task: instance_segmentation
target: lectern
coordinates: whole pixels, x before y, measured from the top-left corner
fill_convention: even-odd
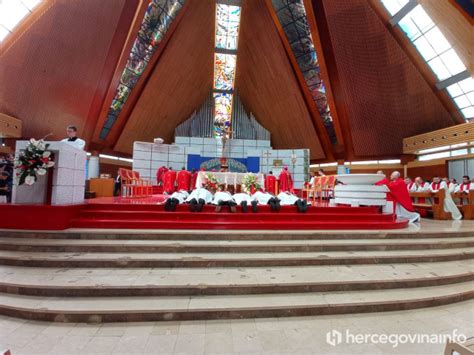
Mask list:
[[[13,189],[12,202],[18,204],[45,204],[50,202],[52,205],[75,204],[79,204],[84,202],[84,197],[86,174],[85,170],[87,157],[85,151],[78,149],[71,145],[63,142],[52,141],[44,143],[49,144],[48,150],[54,154],[54,167],[49,169],[47,174],[42,176],[38,176],[38,180],[31,186],[24,184],[19,187],[18,182],[19,178],[15,176]],[[22,150],[23,152],[30,141],[17,141],[15,154],[17,158]]]

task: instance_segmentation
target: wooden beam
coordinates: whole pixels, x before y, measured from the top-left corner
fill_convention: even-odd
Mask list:
[[[143,0],[131,0],[125,2],[121,15],[117,24],[117,27],[109,49],[107,57],[100,76],[100,80],[97,86],[82,133],[82,137],[89,143],[93,136],[95,127],[100,117],[104,106],[110,106],[111,98],[109,102],[106,99],[108,95],[114,95],[115,91],[110,84],[113,82],[117,82],[120,78],[117,68],[124,64],[127,57],[123,55],[123,50],[131,34],[131,28],[134,21],[143,8],[143,3],[149,4]]]
[[[333,51],[331,40],[322,0],[312,0],[311,5],[311,9],[317,24],[319,39],[319,43],[321,43],[321,49],[326,59],[325,63],[328,80],[331,86],[331,96],[334,101],[334,105],[337,109],[338,121],[342,135],[345,149],[343,158],[350,161],[352,160],[356,160],[353,147],[353,143],[348,114],[346,107],[346,103],[344,99],[344,94],[338,71],[336,64],[335,55]]]
[[[403,31],[397,26],[392,26],[390,23],[390,17],[383,5],[379,0],[368,0],[368,4],[369,4],[385,26],[389,31],[400,46],[405,52],[414,65],[428,84],[430,88],[450,114],[453,120],[453,124],[458,124],[465,123],[466,121],[447,92],[444,90],[437,89],[436,84],[438,80],[428,65],[423,59],[415,47],[410,41]]]
[[[0,113],[0,138],[7,137],[17,138],[21,137],[22,127],[22,123],[20,119],[15,118],[3,113]]]
[[[285,33],[273,8],[271,0],[265,0],[266,6],[279,34],[287,55],[292,67],[307,107],[313,122],[313,124],[320,140],[326,154],[327,159],[330,161],[334,160],[334,154],[333,147],[319,112],[308,88],[306,82],[300,69]]]
[[[324,83],[328,103],[333,121],[333,125],[338,143],[336,150],[345,153],[345,148],[344,139],[334,98],[325,57],[316,19],[314,15],[314,11],[311,0],[304,0],[304,5],[311,34],[317,57],[320,69],[320,75]]]

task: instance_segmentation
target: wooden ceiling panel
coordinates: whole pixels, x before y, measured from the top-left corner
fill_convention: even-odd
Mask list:
[[[399,156],[402,152],[402,142],[403,138],[455,125],[455,120],[446,109],[405,52],[399,45],[366,0],[339,1],[323,0],[330,40],[333,52],[338,73],[344,105],[343,109],[347,112],[356,157],[374,157]]]
[[[167,144],[173,141],[175,127],[187,119],[205,100],[212,88],[213,82],[213,64],[215,5],[215,0],[191,1],[180,23],[170,40],[149,79],[128,120],[114,149],[119,152],[128,153],[132,152],[134,141],[151,141],[157,137],[162,137]]]
[[[272,146],[277,149],[284,149],[309,148],[313,160],[324,159],[325,155],[294,73],[276,28],[263,0],[244,0],[243,4],[238,52],[236,82],[236,88],[246,109],[254,114],[258,121],[271,132]]]
[[[66,125],[73,124],[77,126],[81,135],[102,73],[117,26],[126,0],[102,1],[86,1],[52,0],[51,5],[3,52],[0,58],[0,112],[19,118],[23,123],[23,137],[40,137],[52,132],[52,139],[64,138]],[[120,55],[120,47],[115,55]]]

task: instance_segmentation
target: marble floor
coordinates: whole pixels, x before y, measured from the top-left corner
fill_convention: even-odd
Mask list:
[[[277,318],[229,320],[96,324],[52,323],[28,321],[0,316],[0,342],[4,348],[10,349],[13,355],[22,354],[183,354],[443,354],[445,343],[404,343],[407,335],[415,336],[427,334],[446,335],[457,334],[469,337],[474,335],[474,300],[446,306],[408,311],[380,313],[292,318]],[[354,339],[357,334],[372,335],[376,342],[346,344],[346,339]],[[343,333],[342,343],[332,346],[327,341],[327,333],[334,330]],[[383,344],[380,335],[390,335],[390,342]]]

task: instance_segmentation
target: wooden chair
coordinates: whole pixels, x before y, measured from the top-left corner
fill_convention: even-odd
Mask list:
[[[318,184],[315,190],[318,195],[318,198],[321,203],[322,201],[324,196],[324,191],[326,188],[328,180],[328,176],[321,176],[319,180]]]
[[[141,179],[139,172],[127,169],[121,168],[119,170],[119,174],[121,178],[122,190],[122,197],[130,198],[145,197],[152,195],[152,185],[150,180]]]
[[[327,178],[325,186],[322,188],[322,192],[326,198],[328,201],[329,199],[331,194],[332,198],[334,195],[334,189],[336,181],[336,177],[335,175],[331,175]]]
[[[433,204],[427,203],[413,203],[414,208],[420,210],[424,210],[432,213],[433,219],[440,220],[448,220],[452,219],[451,213],[444,211],[445,190],[442,189],[435,193],[427,191],[425,192],[411,192],[409,196],[413,199],[417,198],[431,199]]]

